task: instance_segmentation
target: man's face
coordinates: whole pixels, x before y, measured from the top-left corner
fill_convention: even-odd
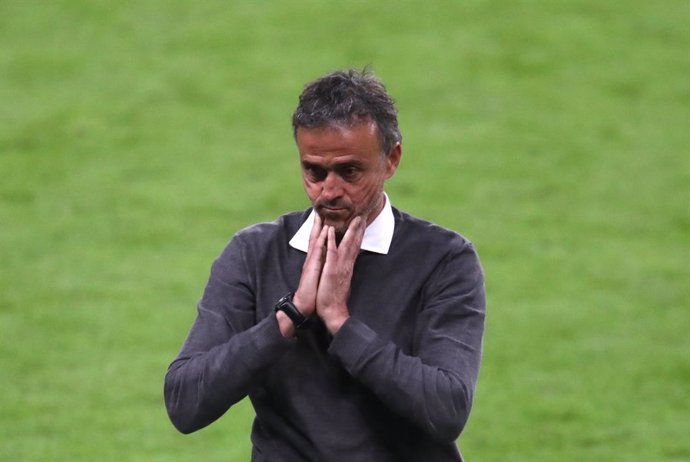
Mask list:
[[[325,225],[335,226],[336,234],[342,237],[350,222],[357,216],[362,216],[368,224],[372,222],[384,206],[383,190],[384,182],[393,175],[399,163],[401,155],[401,148],[399,143],[385,157],[381,153],[377,125],[373,122],[365,122],[351,126],[331,126],[313,129],[297,128],[296,139],[299,152],[305,190],[315,210],[321,217]]]

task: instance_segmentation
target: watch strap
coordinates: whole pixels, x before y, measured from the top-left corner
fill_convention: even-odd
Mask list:
[[[281,298],[276,304],[274,308],[275,312],[281,311],[287,315],[293,323],[296,329],[301,329],[307,326],[309,322],[309,318],[304,316],[297,308],[294,304],[292,300],[294,293],[289,293]]]

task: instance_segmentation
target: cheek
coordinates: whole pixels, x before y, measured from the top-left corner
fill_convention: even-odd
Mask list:
[[[303,186],[306,193],[310,200],[312,201],[318,197],[318,192],[319,188],[317,186],[310,182],[306,180],[303,181]]]
[[[380,191],[379,183],[375,181],[368,181],[357,188],[350,194],[351,200],[361,207],[362,206],[366,207],[369,203],[375,199]]]

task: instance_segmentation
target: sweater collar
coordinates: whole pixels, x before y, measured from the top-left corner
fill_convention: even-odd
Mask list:
[[[384,207],[372,223],[367,226],[360,249],[372,252],[386,255],[389,250],[393,236],[395,221],[390,202],[387,195],[384,193],[385,202]],[[313,225],[315,213],[313,209],[306,220],[289,242],[290,246],[306,253],[308,251],[309,237]]]

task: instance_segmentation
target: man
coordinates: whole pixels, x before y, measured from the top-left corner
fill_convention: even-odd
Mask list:
[[[367,72],[334,72],[306,85],[292,120],[305,190],[313,208],[283,215],[274,222],[255,225],[238,232],[214,263],[195,322],[177,358],[170,365],[165,381],[165,400],[170,419],[179,430],[187,434],[210,424],[247,395],[257,412],[252,431],[252,461],[367,461],[462,461],[455,442],[468,418],[479,369],[485,307],[483,274],[472,244],[456,233],[412,217],[392,207],[383,185],[396,172],[402,153],[396,109],[381,82]]]

